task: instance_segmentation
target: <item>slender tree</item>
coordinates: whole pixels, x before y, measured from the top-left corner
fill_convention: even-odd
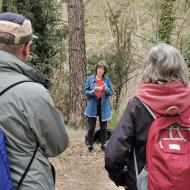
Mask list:
[[[69,39],[69,61],[70,83],[70,107],[71,105],[70,114],[70,125],[77,127],[84,125],[84,118],[83,114],[85,105],[85,99],[83,95],[82,96],[82,91],[86,74],[86,69],[85,62],[86,58],[85,51],[85,42],[84,21],[84,11],[83,0],[69,0],[68,3],[68,7]]]

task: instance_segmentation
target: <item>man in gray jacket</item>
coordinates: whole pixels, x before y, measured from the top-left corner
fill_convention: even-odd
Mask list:
[[[50,85],[50,81],[46,78],[37,72],[31,67],[25,63],[29,56],[29,52],[32,42],[32,29],[30,21],[21,15],[13,13],[2,13],[0,16],[0,93],[11,86],[13,86],[0,96],[0,126],[6,134],[6,143],[8,154],[8,158],[10,163],[11,175],[13,179],[13,183],[16,188],[20,179],[28,165],[37,146],[37,151],[31,166],[19,189],[20,190],[54,190],[55,188],[50,162],[48,161],[48,157],[53,157],[58,155],[64,151],[68,145],[68,136],[66,132],[61,114],[55,109],[53,102],[49,94],[48,89]]]

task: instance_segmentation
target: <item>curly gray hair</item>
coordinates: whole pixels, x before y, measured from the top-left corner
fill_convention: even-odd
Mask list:
[[[178,80],[182,81],[185,85],[187,84],[189,79],[188,76],[188,70],[182,55],[181,54],[177,49],[172,46],[165,43],[161,43],[151,48],[148,55],[148,59],[146,61],[144,65],[144,69],[142,79],[142,83],[154,83],[160,80],[166,81],[169,82],[174,80]]]

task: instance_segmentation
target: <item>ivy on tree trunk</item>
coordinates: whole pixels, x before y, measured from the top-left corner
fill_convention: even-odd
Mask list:
[[[173,14],[173,8],[176,1],[177,0],[161,0],[160,11],[161,11],[160,22],[159,26],[158,31],[159,40],[166,43],[170,44],[171,38],[171,33],[174,27],[175,18]]]

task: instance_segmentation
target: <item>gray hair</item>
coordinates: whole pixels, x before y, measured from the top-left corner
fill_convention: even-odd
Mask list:
[[[181,54],[177,49],[170,45],[163,43],[161,43],[157,45],[150,49],[148,56],[148,58],[144,65],[144,69],[142,79],[142,83],[154,83],[160,80],[161,80],[169,82],[176,80],[180,80],[181,81],[186,85],[187,85],[189,79],[188,78],[188,70],[182,55]]]
[[[16,56],[21,53],[25,45],[26,44],[6,44],[0,43],[0,50],[3,50],[8,52]],[[0,38],[3,38],[8,41],[13,40],[14,40],[14,36],[8,33],[6,33],[0,32]]]

